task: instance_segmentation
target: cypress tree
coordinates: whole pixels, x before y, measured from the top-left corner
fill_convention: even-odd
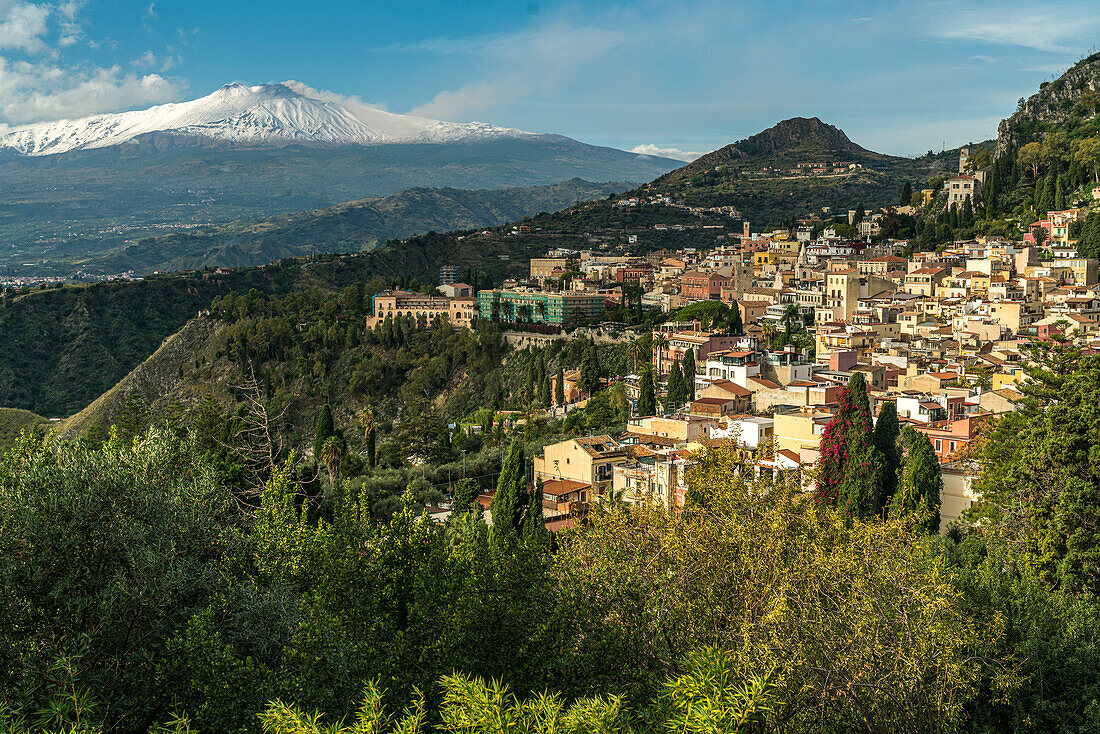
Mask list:
[[[548,375],[544,374],[540,383],[540,387],[538,399],[538,405],[541,407],[549,407],[550,403],[551,390],[550,379]]]
[[[564,372],[563,367],[559,365],[557,372],[555,385],[554,386],[554,401],[556,405],[560,406],[565,404],[564,382]]]
[[[952,202],[948,211],[948,219],[947,224],[953,229],[957,229],[959,225],[958,209],[956,203]]]
[[[882,460],[872,441],[872,423],[862,373],[856,372],[851,378],[848,386],[841,394],[838,407],[833,419],[826,427],[821,437],[817,484],[815,495],[817,500],[835,505],[845,511],[850,518],[868,518],[874,515],[876,495],[882,468]]]
[[[910,204],[912,197],[912,187],[909,181],[905,181],[902,186],[901,193],[899,199],[899,206],[906,206]]]
[[[1039,211],[1043,216],[1054,208],[1055,191],[1056,187],[1055,174],[1053,168],[1044,179],[1043,184]]]
[[[590,395],[594,393],[599,387],[599,364],[595,344],[589,340],[586,345],[582,360],[581,371],[581,388]]]
[[[961,226],[969,226],[973,223],[974,217],[974,212],[971,200],[971,197],[966,197],[963,202],[962,211],[960,218],[960,222]]]
[[[1088,215],[1084,223],[1078,245],[1079,254],[1083,257],[1087,257],[1092,258],[1100,256],[1100,212],[1093,212]]]
[[[694,349],[690,348],[682,355],[681,362],[681,370],[684,381],[684,385],[686,394],[686,400],[690,402],[695,400],[695,388],[696,362]]]
[[[875,447],[881,455],[883,464],[880,491],[876,500],[876,508],[880,511],[888,506],[896,490],[898,478],[899,458],[897,443],[900,428],[896,408],[896,402],[890,401],[883,404],[873,432],[873,442]]]
[[[939,532],[940,516],[940,496],[942,489],[942,479],[940,465],[930,439],[925,435],[907,426],[901,433],[901,441],[904,451],[897,492],[894,496],[890,508],[891,514],[898,517],[912,517],[918,519],[922,527],[930,534]]]
[[[640,417],[656,415],[656,403],[654,379],[652,367],[647,364],[643,369],[640,385],[640,393],[637,408],[637,412]]]
[[[853,404],[860,410],[870,416],[870,412],[869,399],[867,395],[865,379],[863,373],[858,371],[853,373],[849,379],[848,388]]]
[[[744,334],[744,329],[740,309],[738,303],[735,301],[732,305],[731,313],[729,321],[729,326],[728,330],[731,335],[740,336]]]
[[[503,551],[514,546],[522,529],[522,520],[529,501],[527,495],[523,444],[517,437],[512,443],[500,473],[495,494],[490,507],[493,523],[490,534],[491,545],[498,551]]]
[[[528,361],[523,390],[525,396],[529,399],[533,399],[535,395],[535,391],[537,384],[537,369],[536,360],[532,351],[528,347],[527,354]]]
[[[536,482],[523,522],[523,544],[530,551],[547,549],[549,545],[549,533],[545,526],[545,520],[543,512],[543,487],[541,477]]]
[[[456,516],[471,510],[480,492],[479,487],[475,479],[463,478],[455,486],[451,512],[452,516]]]
[[[313,454],[315,458],[321,456],[321,449],[327,439],[336,435],[334,422],[331,405],[327,403],[322,406],[320,413],[319,412],[315,424],[315,437],[313,447]]]
[[[1056,179],[1054,198],[1054,210],[1059,211],[1066,209],[1066,177],[1063,175],[1058,175]]]

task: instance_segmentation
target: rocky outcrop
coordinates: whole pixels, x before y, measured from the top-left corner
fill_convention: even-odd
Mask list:
[[[1017,147],[1022,142],[1019,137],[1020,131],[1031,123],[1058,123],[1067,119],[1074,110],[1078,102],[1085,93],[1100,93],[1100,52],[1080,61],[1055,81],[1042,83],[1038,92],[1027,99],[1016,113],[1001,122],[998,128],[996,155],[1000,155],[1011,147]]]
[[[179,331],[165,339],[157,351],[110,389],[78,413],[62,422],[58,432],[64,437],[71,438],[81,435],[93,426],[105,427],[115,423],[132,396],[138,395],[154,414],[160,413],[173,402],[185,408],[200,401],[206,393],[200,390],[190,390],[181,378],[182,373],[190,366],[197,353],[207,347],[218,333],[225,328],[225,323],[205,316],[201,316],[192,320]]]
[[[702,156],[691,163],[659,178],[652,183],[658,185],[687,179],[704,171],[729,163],[746,164],[789,165],[794,160],[805,160],[821,162],[836,160],[864,163],[873,163],[892,160],[891,157],[868,150],[851,141],[840,128],[826,123],[815,117],[809,118],[798,117],[785,120],[757,134]]]

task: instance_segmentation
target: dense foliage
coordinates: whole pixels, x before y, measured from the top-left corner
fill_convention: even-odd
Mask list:
[[[516,439],[490,480],[457,481],[452,516],[439,525],[420,518],[414,466],[334,475],[321,492],[307,465],[290,455],[265,477],[255,496],[210,404],[170,422],[119,432],[100,443],[24,440],[0,462],[0,688],[0,718],[11,731],[309,731],[319,721],[347,731],[354,719],[398,731],[498,731],[490,720],[580,732],[602,720],[610,731],[914,731],[1089,731],[1100,719],[1100,667],[1091,506],[1098,503],[1090,456],[1100,380],[1096,358],[1072,359],[1058,352],[1036,368],[1030,408],[1002,419],[978,457],[983,465],[980,535],[958,525],[946,539],[929,532],[940,478],[926,438],[898,428],[885,408],[866,444],[898,466],[895,500],[865,519],[825,503],[805,502],[796,478],[754,480],[745,455],[717,448],[696,456],[688,471],[689,505],[680,513],[607,504],[582,526],[549,538],[542,528],[541,486],[526,481],[526,447]],[[310,415],[326,440],[355,441],[338,400]],[[391,475],[409,485],[391,513],[377,513],[371,484]],[[509,360],[518,400],[544,352],[522,349]],[[493,517],[510,521],[488,528],[479,493],[494,488]],[[614,413],[615,390],[601,390],[598,402]],[[857,414],[865,398],[854,384],[847,397]],[[568,359],[581,362],[588,348],[578,341]],[[522,440],[522,425],[501,432]],[[489,440],[487,457],[505,449]]]

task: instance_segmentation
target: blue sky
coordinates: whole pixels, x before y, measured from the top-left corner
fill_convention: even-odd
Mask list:
[[[1016,100],[1100,45],[1100,17],[1094,0],[1083,2],[830,2],[557,2],[553,0],[374,2],[211,0],[0,0],[0,126],[126,109],[201,96],[230,81],[261,83],[293,79],[394,111],[462,121],[479,120],[628,149],[702,152],[748,136],[788,116],[817,116],[844,129],[858,143],[887,153],[913,154],[994,136],[998,120],[1014,111]]]

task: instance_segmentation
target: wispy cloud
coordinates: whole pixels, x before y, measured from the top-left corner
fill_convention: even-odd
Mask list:
[[[630,151],[637,154],[646,155],[657,156],[690,162],[698,158],[705,153],[697,151],[687,151],[674,147],[660,147],[654,144],[641,144],[633,147]]]
[[[936,29],[938,36],[944,39],[972,41],[991,44],[1021,47],[1049,53],[1072,54],[1080,53],[1094,41],[1096,31],[1100,28],[1100,17],[1091,3],[1083,6],[1029,4],[1023,5],[1002,5],[991,7],[985,4],[959,7],[953,4],[947,6]]]
[[[439,38],[388,47],[384,50],[397,53],[423,53],[470,56],[484,61],[487,68],[484,77],[453,89],[439,91],[432,100],[413,109],[412,114],[449,119],[463,116],[473,111],[501,105],[558,87],[593,62],[637,39],[625,30],[591,25],[576,25],[563,19],[518,32],[453,39]]]
[[[157,55],[152,50],[148,50],[137,58],[131,60],[130,65],[136,68],[155,69],[161,72],[166,72],[182,61],[182,56],[173,53],[173,48],[170,46],[166,49],[167,53],[163,55]]]

